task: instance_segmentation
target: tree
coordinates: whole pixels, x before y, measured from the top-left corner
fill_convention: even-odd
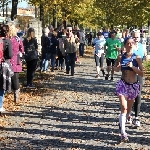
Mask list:
[[[130,1],[124,0],[76,0],[50,0],[52,1],[46,0],[29,0],[30,3],[34,5],[39,7],[42,4],[44,7],[44,14],[45,22],[51,22],[53,17],[53,11],[55,7],[57,10],[55,14],[54,14],[57,18],[60,23],[62,20],[71,21],[72,25],[77,23],[83,26],[87,26],[90,27],[95,28],[99,26],[104,26],[106,25],[110,27],[110,26],[115,25],[113,26],[129,24],[130,25],[135,25],[140,26],[145,24],[149,21],[150,9],[150,1],[148,0],[138,1],[140,0],[134,0]]]
[[[11,19],[12,21],[17,18],[17,10],[18,0],[12,0],[12,6],[11,15]]]

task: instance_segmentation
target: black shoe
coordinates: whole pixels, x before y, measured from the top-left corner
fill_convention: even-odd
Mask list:
[[[111,78],[112,82],[114,79],[112,76]]]
[[[101,70],[103,75],[104,77],[105,75],[105,74],[104,70]]]
[[[105,77],[105,80],[108,80],[109,76],[109,75],[108,73]]]
[[[66,71],[66,74],[69,74],[69,71]]]

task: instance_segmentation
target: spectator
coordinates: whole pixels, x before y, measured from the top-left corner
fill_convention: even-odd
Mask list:
[[[59,42],[57,38],[57,33],[58,32],[54,31],[53,32],[50,45],[49,51],[51,60],[51,64],[52,66],[51,71],[54,72],[54,69],[56,60],[57,50],[59,46]]]
[[[24,53],[24,49],[22,40],[17,36],[17,27],[16,29],[15,25],[10,25],[9,28],[10,29],[9,33],[9,37],[12,43],[12,46],[13,56],[10,61],[12,65],[12,68],[14,72],[14,75],[12,77],[12,88],[14,91],[14,102],[17,103],[19,102],[20,92],[19,76],[19,72],[22,72],[22,65],[20,57],[22,57],[22,53]]]
[[[80,30],[79,35],[80,42],[79,49],[79,53],[82,58],[84,54],[84,49],[85,39],[85,35],[83,30]]]
[[[42,45],[41,54],[41,60],[42,58],[40,66],[40,71],[42,71],[46,72],[48,69],[48,62],[50,58],[50,56],[48,52],[48,48],[50,47],[50,39],[52,38],[48,37],[49,31],[49,29],[47,28],[45,28],[42,33],[43,33],[41,37],[41,47]]]
[[[76,56],[76,49],[77,51],[76,47],[74,35],[72,33],[68,32],[67,35],[67,36],[64,42],[64,48],[66,52],[66,74],[69,74],[70,68],[71,65],[71,76],[74,76],[74,71]]]
[[[0,25],[0,31],[1,49],[1,51],[4,44],[4,46],[3,53],[1,53],[0,66],[0,112],[6,111],[5,110],[5,108],[3,106],[4,101],[4,97],[5,91],[11,91],[11,78],[14,74],[11,66],[10,60],[12,57],[13,56],[12,47],[11,41],[7,38],[6,39],[7,35],[8,31],[9,31],[9,27],[6,25]]]
[[[36,87],[33,84],[33,80],[37,64],[38,56],[38,48],[37,39],[35,37],[35,32],[33,28],[29,28],[27,32],[27,36],[24,40],[23,42],[25,53],[25,58],[27,65],[27,87],[32,88]]]

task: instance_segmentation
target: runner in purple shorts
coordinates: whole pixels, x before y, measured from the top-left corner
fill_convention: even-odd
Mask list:
[[[139,56],[134,53],[133,52],[134,44],[134,40],[131,38],[133,37],[129,37],[125,39],[124,44],[126,51],[125,53],[118,56],[115,66],[114,70],[117,72],[121,71],[122,73],[120,81],[117,82],[116,87],[116,93],[118,96],[120,101],[121,107],[121,113],[119,117],[119,126],[121,130],[121,141],[126,142],[129,140],[125,131],[126,115],[131,111],[133,103],[139,92],[140,88],[140,86],[137,80],[137,73],[139,76],[143,76],[144,73],[143,72],[142,60]]]

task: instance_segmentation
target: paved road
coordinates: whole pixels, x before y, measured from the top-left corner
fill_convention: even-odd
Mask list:
[[[81,59],[82,63],[81,65],[77,65],[75,69],[75,76],[66,75],[61,71],[56,71],[56,76],[50,79],[53,75],[45,74],[45,80],[39,80],[39,87],[41,91],[41,98],[37,97],[37,99],[26,101],[20,103],[20,110],[13,112],[8,112],[10,116],[5,118],[8,123],[1,131],[0,149],[5,150],[51,150],[103,150],[116,149],[125,150],[136,149],[138,150],[143,149],[147,150],[150,149],[150,109],[149,102],[145,99],[142,100],[142,111],[140,114],[142,126],[138,129],[134,129],[132,125],[127,125],[127,131],[130,139],[129,143],[120,143],[120,138],[118,126],[118,117],[120,110],[119,102],[117,98],[114,94],[115,90],[115,84],[119,77],[119,73],[115,75],[115,81],[105,81],[102,76],[101,79],[95,79],[95,65],[93,57],[88,56]],[[38,90],[32,91],[36,93]]]

